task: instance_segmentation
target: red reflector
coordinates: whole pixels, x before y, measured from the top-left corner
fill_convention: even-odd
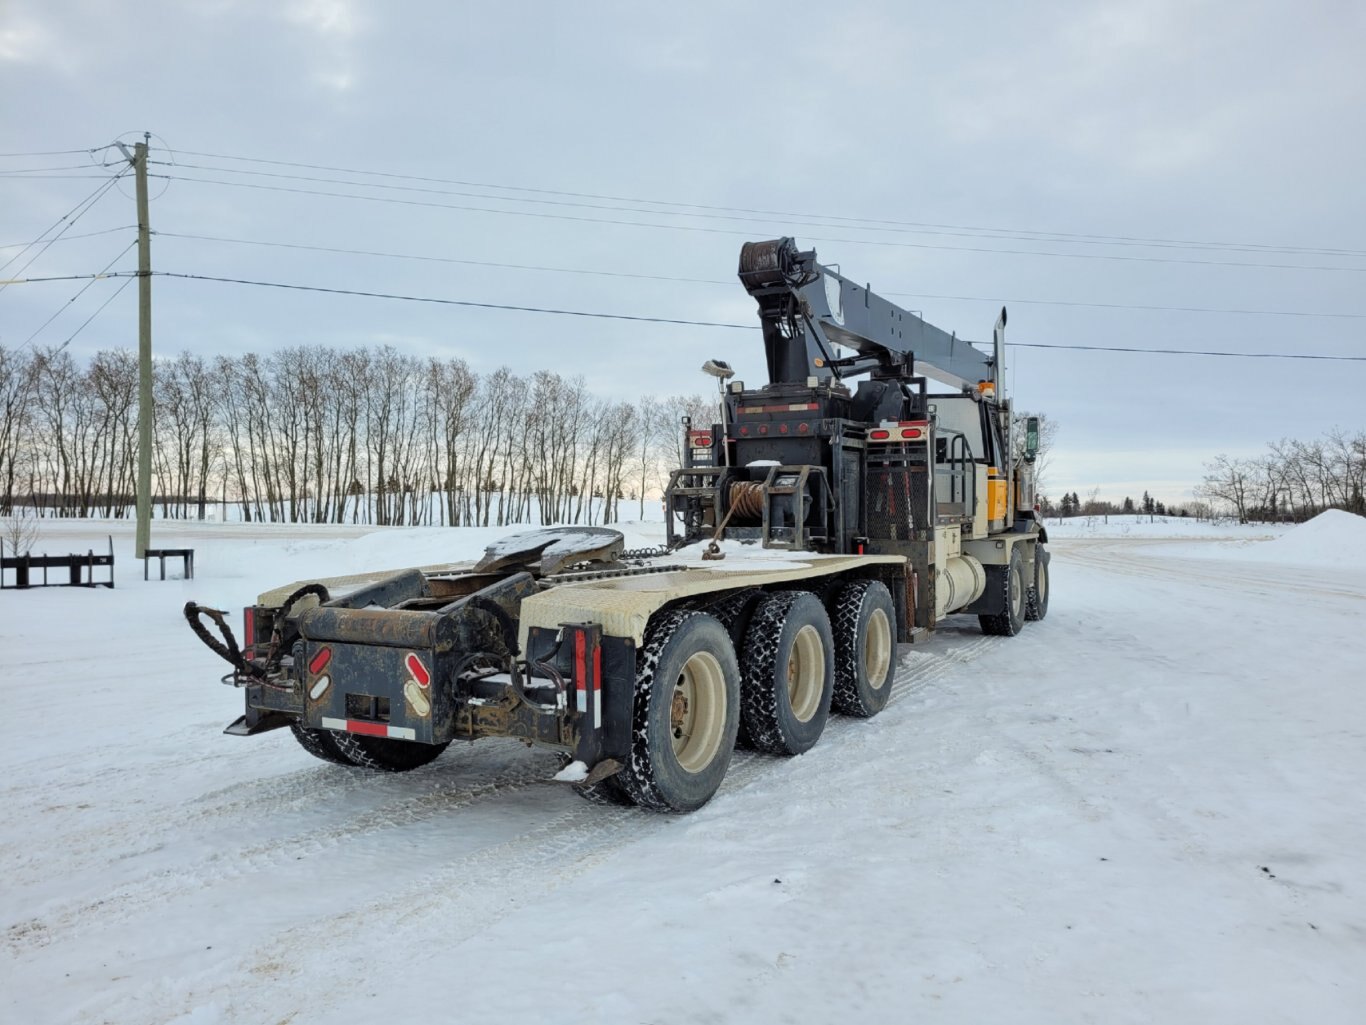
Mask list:
[[[901,430],[901,437],[908,439],[919,439],[922,435],[922,431],[918,428],[909,428]]]
[[[243,653],[249,661],[252,656],[252,646],[254,643],[254,607],[246,607],[244,610],[244,626]]]
[[[414,681],[422,688],[426,688],[430,682],[430,673],[419,657],[414,653],[409,652],[405,658],[405,667]]]
[[[371,736],[388,737],[388,726],[384,723],[375,723],[353,720],[346,720],[346,731]]]
[[[869,438],[873,440],[885,440],[889,439],[890,435],[889,431],[881,429],[877,429],[869,432]]]
[[[315,674],[319,673],[330,661],[331,653],[329,648],[324,647],[317,652],[309,663],[309,671]]]
[[[710,447],[713,442],[711,433],[706,431],[696,431],[694,432],[689,432],[690,440],[690,444],[694,447]]]

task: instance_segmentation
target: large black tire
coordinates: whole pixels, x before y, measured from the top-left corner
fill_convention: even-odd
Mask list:
[[[337,746],[334,739],[336,734],[329,730],[305,728],[296,722],[290,724],[290,731],[303,749],[315,757],[330,763],[349,766],[354,764]]]
[[[838,713],[865,718],[873,717],[885,707],[891,695],[896,651],[896,611],[892,596],[880,581],[861,580],[849,583],[837,592],[832,608],[835,645],[835,683],[832,706]]]
[[[834,685],[834,643],[828,614],[818,597],[806,591],[781,591],[764,596],[755,610],[748,628],[741,663],[741,693],[743,730],[756,749],[775,754],[798,755],[812,748],[818,741],[827,722]]]
[[[739,720],[740,698],[739,671],[732,642],[724,627],[712,616],[692,609],[677,609],[660,614],[650,626],[638,655],[633,712],[631,752],[623,769],[613,777],[637,805],[653,811],[689,812],[703,806],[715,793],[724,778],[732,756]]]
[[[760,588],[747,588],[742,590],[730,593],[706,606],[700,606],[701,610],[715,617],[727,631],[738,655],[744,648],[744,640],[751,620],[760,600],[766,595]],[[755,746],[748,734],[742,712],[736,739],[735,747],[745,750],[753,750]]]
[[[1050,583],[1049,578],[1049,567],[1050,555],[1042,544],[1036,544],[1033,583],[1028,590],[1025,613],[1025,621],[1039,621],[1044,619],[1048,610]]]
[[[449,741],[441,744],[427,744],[341,732],[333,732],[332,737],[340,753],[356,766],[377,771],[392,772],[408,772],[428,764],[442,754],[449,745]]]
[[[986,566],[986,593],[997,592],[1003,604],[1003,612],[979,616],[980,627],[986,635],[1015,636],[1023,629],[1026,599],[1026,586],[1024,580],[1023,561],[1017,546],[1013,547],[1007,566]]]
[[[718,620],[727,631],[737,652],[741,649],[744,637],[755,608],[765,592],[757,588],[748,588],[728,593],[708,605],[697,607]]]

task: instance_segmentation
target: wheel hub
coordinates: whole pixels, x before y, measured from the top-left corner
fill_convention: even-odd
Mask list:
[[[672,699],[670,720],[673,734],[676,739],[680,739],[684,736],[683,728],[686,721],[689,709],[689,702],[681,686],[676,689]]]

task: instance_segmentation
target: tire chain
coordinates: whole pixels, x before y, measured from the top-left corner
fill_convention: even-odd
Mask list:
[[[335,740],[329,735],[329,731],[301,727],[296,721],[289,725],[291,732],[302,748],[311,755],[326,762],[339,765],[351,766],[357,764],[341,751]]]
[[[835,684],[832,708],[843,714],[854,714],[847,709],[857,709],[860,705],[857,686],[859,649],[858,628],[864,602],[872,581],[858,581],[843,588],[836,597],[832,626],[835,640]],[[895,661],[887,668],[890,675],[895,676]],[[883,685],[889,685],[895,681],[887,680]]]
[[[782,752],[782,741],[777,719],[777,694],[774,684],[777,667],[775,662],[785,620],[798,600],[811,592],[801,590],[771,592],[762,599],[751,620],[745,636],[744,653],[740,661],[741,675],[741,721],[744,725],[748,739],[757,750],[767,753]]]
[[[658,810],[669,808],[656,786],[652,765],[643,750],[647,744],[650,697],[655,681],[655,673],[664,649],[680,625],[692,617],[705,614],[693,609],[675,609],[665,613],[653,624],[637,657],[636,685],[633,701],[631,736],[631,749],[627,758],[627,764],[617,776],[624,790],[638,806]]]

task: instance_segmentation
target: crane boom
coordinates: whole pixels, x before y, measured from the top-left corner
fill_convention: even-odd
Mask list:
[[[758,303],[771,383],[795,383],[820,374],[823,367],[842,377],[878,368],[904,367],[906,377],[915,372],[955,387],[972,387],[982,380],[992,381],[1001,392],[995,369],[999,365],[1005,310],[998,322],[993,353],[988,354],[817,262],[815,250],[799,251],[794,239],[786,237],[770,241],[745,243],[740,254],[739,278]],[[838,357],[835,345],[854,350],[856,357]]]

